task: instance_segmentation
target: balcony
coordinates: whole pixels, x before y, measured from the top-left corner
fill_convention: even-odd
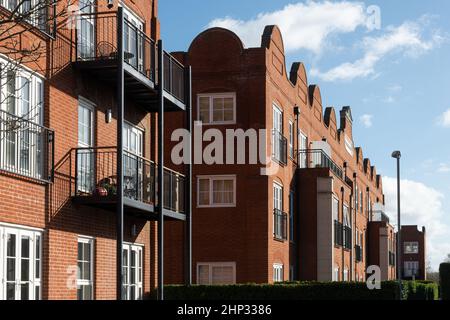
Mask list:
[[[163,67],[164,81],[162,86],[166,111],[176,111],[185,110],[186,104],[185,86],[187,79],[184,66],[168,53],[164,51],[160,58],[159,55],[158,44],[142,30],[125,18],[122,23],[117,12],[100,12],[91,14],[81,14],[74,17],[71,22],[74,27],[71,36],[75,51],[72,55],[72,61],[75,67],[96,77],[101,81],[111,86],[115,87],[119,69],[121,65],[118,60],[118,45],[122,40],[124,51],[124,92],[126,97],[151,112],[157,111],[157,100],[160,84],[157,75],[158,68]],[[118,35],[118,27],[123,30],[122,35]],[[164,63],[160,65],[161,57]]]
[[[356,262],[362,262],[363,258],[363,251],[361,246],[360,245],[356,245],[355,248],[355,258]]]
[[[342,168],[337,165],[323,150],[299,150],[299,163],[301,169],[320,168],[327,168],[331,170],[337,177],[343,179],[343,172]]]
[[[31,179],[45,183],[52,183],[54,174],[54,131],[35,123],[24,117],[19,117],[0,110],[0,170],[9,174],[16,175]]]
[[[277,130],[273,130],[272,133],[272,158],[279,163],[284,166],[287,165],[287,138],[283,136],[283,134]]]
[[[335,246],[343,246],[343,224],[336,220],[334,222],[334,240]]]
[[[115,211],[117,200],[117,147],[100,147],[98,148],[81,148],[75,149],[75,166],[76,170],[75,183],[75,189],[72,195],[75,203],[94,206]],[[125,212],[152,220],[156,218],[156,208],[159,204],[157,197],[157,166],[154,162],[128,152],[124,152],[123,164],[124,168],[123,192]],[[183,175],[169,169],[165,168],[164,173],[164,181],[165,195],[163,205],[166,217],[184,220],[184,189],[185,179]]]
[[[283,241],[287,240],[287,213],[282,212],[281,210],[275,209],[274,212],[274,238],[277,240]]]

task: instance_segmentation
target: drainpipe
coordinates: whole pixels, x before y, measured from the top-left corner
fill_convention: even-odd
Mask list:
[[[293,193],[294,198],[293,203],[294,201],[294,206],[295,210],[293,211],[294,215],[294,227],[293,229],[295,233],[295,237],[293,238],[295,242],[294,249],[295,255],[296,257],[294,267],[295,272],[294,273],[295,277],[294,280],[299,280],[300,270],[299,271],[300,262],[299,264],[300,256],[298,250],[298,245],[300,238],[300,233],[298,221],[299,211],[297,197],[299,185],[297,171],[296,169],[295,176],[296,174],[295,184],[294,195]],[[297,147],[295,151],[294,149],[297,168],[301,167],[300,166],[299,155],[300,147],[299,134],[300,136],[299,121],[301,112],[299,107],[295,105],[294,110],[296,126],[296,145]]]
[[[344,278],[345,261],[344,250],[344,245],[346,244],[343,244],[341,250],[341,271],[342,281]],[[341,205],[342,219],[342,223],[344,220],[343,216],[344,210],[344,201],[345,191],[344,187],[341,187]],[[344,164],[344,168],[346,168],[346,164]],[[342,234],[341,236],[343,236]]]
[[[351,264],[351,268],[352,272],[351,275],[351,279],[355,281],[354,276],[356,273],[356,264],[353,258],[354,254],[354,242],[356,230],[356,215],[358,208],[357,204],[357,200],[359,195],[355,193],[357,182],[357,175],[358,174],[354,173],[354,187],[352,191],[352,198],[353,196],[352,202],[354,206],[354,212],[351,211],[351,225],[352,231],[351,233],[352,237],[350,253]]]

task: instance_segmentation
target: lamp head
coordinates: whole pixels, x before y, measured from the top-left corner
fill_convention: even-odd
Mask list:
[[[392,154],[393,159],[394,158],[399,159],[401,158],[401,152],[399,151],[394,151]]]
[[[109,9],[113,8],[113,0],[107,0],[107,8]]]

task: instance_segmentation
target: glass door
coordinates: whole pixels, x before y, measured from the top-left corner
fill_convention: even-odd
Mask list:
[[[123,258],[124,296],[125,300],[141,300],[143,293],[143,276],[142,272],[143,260],[143,247],[136,245],[124,244],[123,253]]]
[[[94,187],[94,159],[95,151],[93,148],[93,136],[94,138],[93,129],[94,106],[88,103],[83,99],[79,99],[78,116],[78,145],[81,149],[78,151],[77,162],[77,192],[86,193],[92,192]]]
[[[143,23],[135,14],[128,10],[124,8],[124,17],[125,21],[124,30],[124,47],[125,61],[141,72],[143,71],[143,45],[144,41],[143,36],[144,36],[143,29]]]
[[[124,123],[124,151],[126,151],[124,155],[124,195],[132,199],[141,200],[143,195],[143,167],[144,165],[142,155],[143,157],[143,131],[138,128],[127,123]]]
[[[40,298],[40,286],[37,277],[40,277],[40,253],[33,248],[40,249],[40,236],[35,235],[35,232],[5,228],[2,242],[3,252],[3,276],[2,283],[5,283],[2,292],[4,300],[31,300]],[[39,247],[34,245],[35,241],[39,241]]]
[[[281,110],[275,105],[273,107],[273,122],[272,143],[272,149],[273,147],[272,153],[276,160],[281,160],[281,140],[283,129],[283,114]]]
[[[80,16],[77,27],[78,47],[78,57],[82,59],[90,59],[95,58],[95,22],[93,14],[95,11],[94,0],[80,0],[79,4]]]

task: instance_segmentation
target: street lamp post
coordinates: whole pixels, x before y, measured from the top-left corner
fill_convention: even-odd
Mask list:
[[[401,293],[401,283],[402,279],[401,266],[401,218],[400,211],[401,213],[400,206],[400,166],[401,152],[399,151],[395,151],[391,154],[393,158],[397,159],[397,223],[398,227],[397,240],[397,277],[399,285],[400,291]]]

